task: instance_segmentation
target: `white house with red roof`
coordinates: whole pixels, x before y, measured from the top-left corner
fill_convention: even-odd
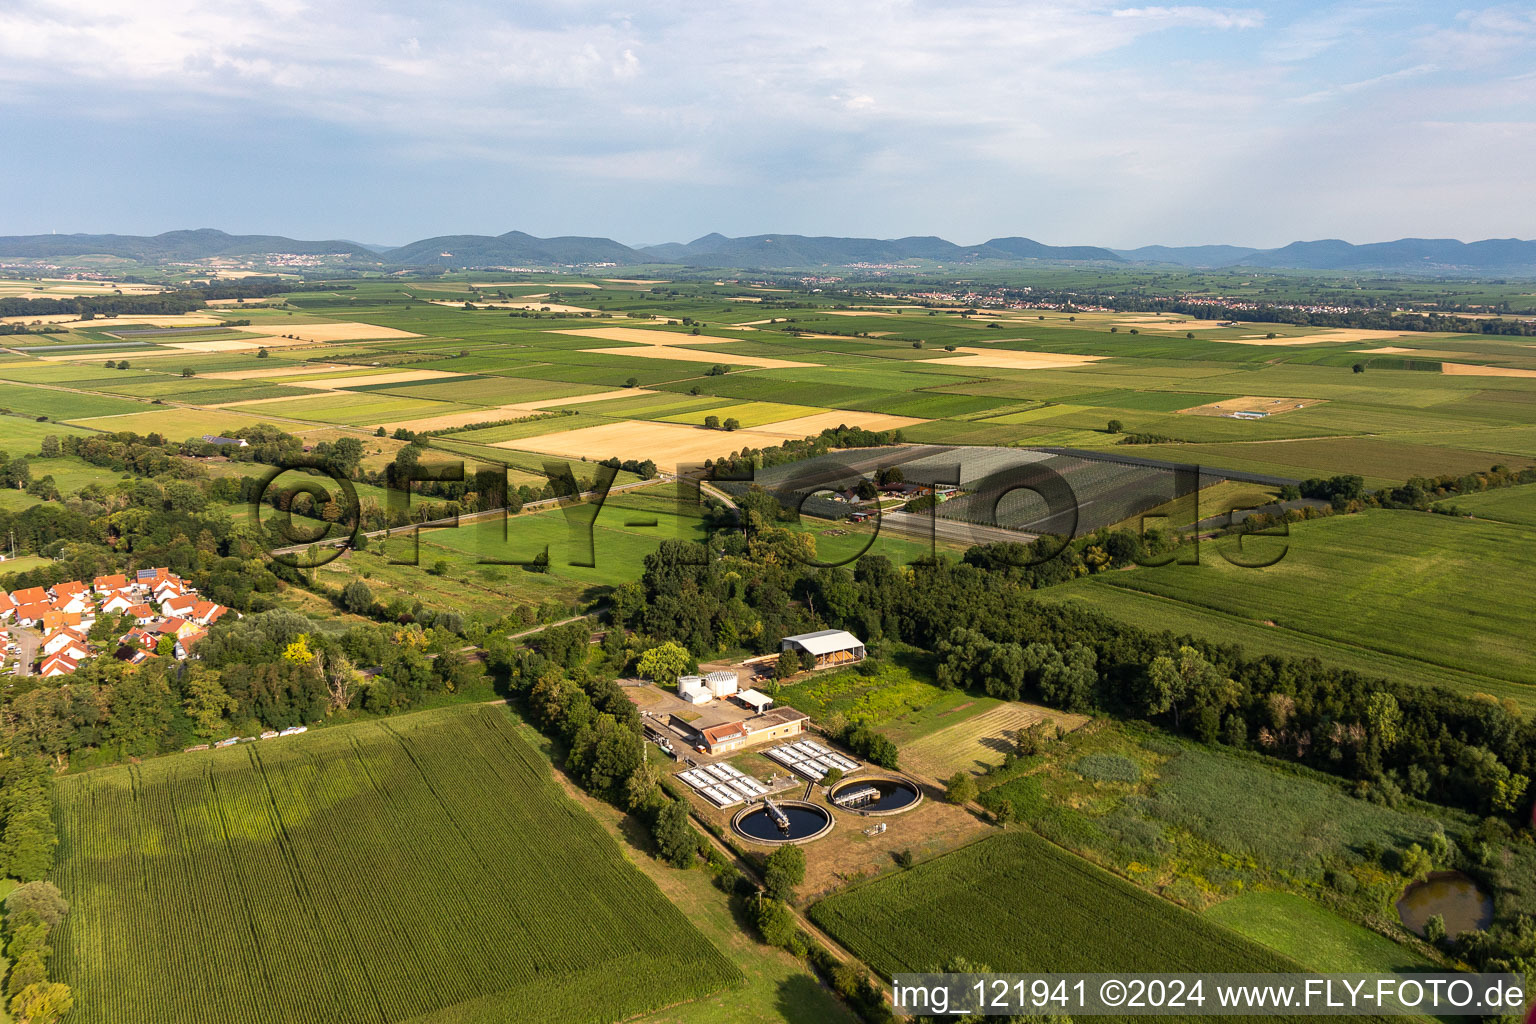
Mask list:
[[[54,654],[44,659],[41,666],[40,675],[46,678],[73,674],[78,668],[78,661],[63,654]]]
[[[45,637],[40,647],[41,654],[46,657],[61,652],[76,660],[89,656],[90,650],[86,637],[75,629],[65,627],[57,630]]]

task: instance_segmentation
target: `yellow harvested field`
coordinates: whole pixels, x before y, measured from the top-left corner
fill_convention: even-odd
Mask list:
[[[1523,378],[1536,378],[1536,370],[1445,362],[1440,365],[1442,373],[1448,375]]]
[[[962,347],[958,347],[956,355],[924,361],[936,364],[1015,369],[1045,369],[1086,365],[1108,357],[1070,354]]]
[[[259,334],[281,342],[283,335],[292,335],[291,343],[417,338],[421,335],[396,329],[349,321],[331,321],[295,324],[284,321],[267,324],[257,324],[239,328],[242,332]]]
[[[553,334],[589,337],[601,340],[659,346],[730,343],[736,339],[673,332],[621,327],[605,327],[601,328],[567,329],[548,332]]]
[[[964,770],[979,775],[1002,762],[1004,751],[1012,749],[1020,732],[1041,721],[1073,732],[1089,720],[1086,716],[1070,714],[1023,702],[1009,702],[931,733],[901,747],[900,755],[904,768],[935,780],[949,779],[956,771]]]
[[[1121,314],[1108,321],[1116,326],[1137,328],[1139,330],[1163,330],[1185,332],[1199,330],[1211,330],[1220,329],[1229,321],[1151,314]]]
[[[629,279],[605,278],[604,281],[611,283],[621,284],[652,285],[669,283],[662,279]]]
[[[892,414],[842,410],[829,410],[791,419],[772,422],[753,429],[760,431],[782,432],[792,437],[814,436],[823,430],[840,426],[859,427],[870,431],[891,430],[929,422],[925,419]]]
[[[600,354],[646,358],[654,358],[706,363],[769,368],[804,367],[818,364],[765,357],[754,357],[727,355],[720,353],[658,345],[643,348],[627,347],[588,349],[584,351]],[[718,342],[731,339],[707,339]]]
[[[540,400],[521,404],[523,408],[535,411],[550,408],[641,396],[656,393],[650,389],[637,387],[633,388],[622,388],[565,398]],[[592,410],[598,413],[602,410]]]
[[[166,347],[177,351],[194,353],[227,352],[250,350],[258,350],[263,346],[259,343],[236,339],[215,339],[206,341],[192,342],[175,342],[167,343]]]
[[[763,298],[759,296],[734,296],[732,297],[727,297],[727,301],[746,302],[750,302],[759,303],[763,301]]]
[[[1324,400],[1316,399],[1244,396],[1184,409],[1177,411],[1182,414],[1223,417],[1231,415],[1236,412],[1262,412],[1271,416],[1321,404]]]
[[[901,314],[884,310],[818,310],[817,312],[821,314],[841,316],[896,316]]]
[[[650,390],[642,388],[625,388],[571,397],[516,403],[410,420],[395,421],[384,424],[389,431],[401,427],[415,431],[441,429],[520,418],[548,409],[581,403],[588,403],[653,394]]]
[[[156,285],[128,283],[124,282],[42,278],[29,280],[0,281],[0,297],[10,298],[33,299],[45,298],[54,299],[120,294],[154,294],[165,290]]]
[[[1415,350],[1406,348],[1390,346],[1381,347],[1362,350],[1356,350],[1363,354],[1405,354],[1414,352]]]
[[[579,458],[600,459],[616,456],[623,458],[651,458],[666,471],[682,463],[698,463],[749,447],[756,448],[776,446],[787,440],[812,436],[824,429],[846,423],[876,429],[921,422],[912,418],[844,411],[829,411],[763,426],[729,432],[673,423],[632,421],[606,424],[500,442],[496,447]]]
[[[426,369],[399,371],[381,374],[361,374],[292,382],[294,386],[318,390],[335,390],[355,385],[374,384],[393,384],[424,380],[459,377],[464,375],[451,372]]]
[[[110,333],[119,328],[221,326],[226,324],[225,320],[218,317],[201,314],[165,315],[164,316],[144,315],[129,315],[112,318],[108,321],[98,317],[90,321],[76,320],[75,324],[107,329]]]

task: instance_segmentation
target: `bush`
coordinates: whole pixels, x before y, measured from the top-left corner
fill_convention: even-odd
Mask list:
[[[764,889],[770,898],[787,903],[795,899],[795,888],[804,881],[806,864],[803,850],[798,845],[788,844],[779,847],[766,858],[764,870]]]
[[[798,926],[793,913],[787,905],[762,893],[758,893],[748,902],[748,914],[764,942],[770,945],[787,949],[793,945],[798,935]]]
[[[956,805],[963,805],[977,798],[978,788],[975,779],[969,772],[962,770],[956,772],[946,783],[945,797],[946,802]]]

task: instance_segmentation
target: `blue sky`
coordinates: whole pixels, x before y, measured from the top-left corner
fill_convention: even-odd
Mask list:
[[[1015,233],[1058,244],[1280,244],[1300,238],[1536,237],[1536,5],[1374,1],[1345,3],[1281,2],[1226,6],[1061,0],[1045,3],[800,2],[521,3],[256,0],[236,5],[187,0],[8,0],[0,9],[0,233],[96,231],[151,233],[185,226],[393,243],[444,233],[602,234],[630,243],[687,240],[709,231],[868,235],[936,234],[964,244]]]

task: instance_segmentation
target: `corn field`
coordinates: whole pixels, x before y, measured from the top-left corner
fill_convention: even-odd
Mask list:
[[[60,779],[55,790],[62,841],[55,876],[73,908],[55,940],[55,971],[76,992],[71,1024],[291,1024],[411,1021],[415,1024],[467,1024],[496,1021],[611,1021],[718,990],[741,975],[622,855],[610,835],[557,788],[542,757],[515,734],[514,720],[503,707],[435,711]]]

